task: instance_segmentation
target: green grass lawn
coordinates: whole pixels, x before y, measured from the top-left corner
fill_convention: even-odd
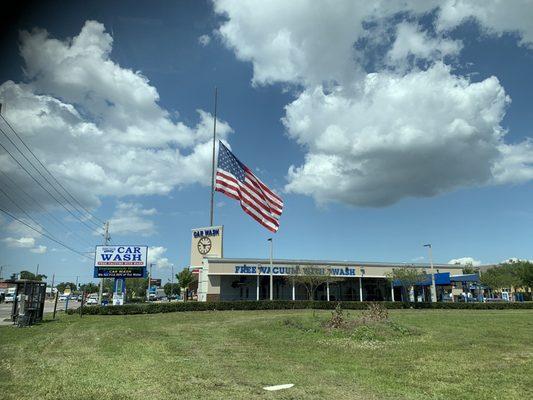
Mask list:
[[[29,328],[0,327],[0,398],[5,399],[256,399],[503,399],[533,399],[533,310],[399,310],[390,312],[391,320],[415,334],[390,335],[330,333],[316,328],[332,314],[328,311],[281,310],[277,311],[246,311],[198,312],[121,316],[67,316]],[[293,388],[277,392],[265,392],[262,386],[293,382]],[[353,318],[360,314],[352,311],[349,316]]]

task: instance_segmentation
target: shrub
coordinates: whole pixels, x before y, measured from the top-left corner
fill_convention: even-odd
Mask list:
[[[82,312],[86,315],[114,315],[147,314],[173,312],[222,310],[270,310],[293,309],[325,309],[334,310],[338,303],[345,310],[367,310],[370,304],[379,304],[385,309],[467,309],[482,310],[487,309],[491,310],[504,309],[533,309],[533,302],[519,303],[502,302],[488,303],[433,303],[383,302],[366,302],[350,301],[340,302],[314,301],[299,301],[279,300],[277,301],[231,301],[209,302],[183,302],[161,303],[148,303],[128,304],[120,306],[94,306],[84,307]],[[79,313],[79,310],[68,309],[67,314]]]

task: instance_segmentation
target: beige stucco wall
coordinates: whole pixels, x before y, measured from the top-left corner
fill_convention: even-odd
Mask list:
[[[327,271],[332,271],[337,270],[337,274],[333,273],[330,274],[348,279],[361,277],[366,278],[386,278],[386,274],[392,271],[392,269],[406,266],[419,268],[429,273],[431,268],[427,265],[408,265],[400,263],[396,265],[391,264],[385,265],[360,263],[330,262],[325,263],[308,261],[302,262],[290,262],[286,260],[280,261],[273,260],[273,276],[284,276],[291,275],[291,271],[296,267],[303,268],[318,268]],[[216,260],[204,258],[203,262],[204,266],[203,271],[207,281],[207,295],[220,295],[220,277],[230,275],[238,276],[239,275],[252,276],[263,275],[269,275],[269,260],[230,260],[218,259]],[[462,274],[462,267],[440,264],[436,264],[434,267],[435,272],[444,273],[448,272],[451,276]],[[259,274],[259,267],[263,267],[262,271]],[[345,274],[338,274],[339,270]]]

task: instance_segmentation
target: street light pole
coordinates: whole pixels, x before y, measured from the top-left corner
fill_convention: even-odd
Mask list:
[[[147,299],[149,302],[150,296],[149,298],[150,292],[151,283],[152,275],[152,269],[153,263],[150,263],[149,268],[148,282],[147,295]]]
[[[432,250],[432,245],[430,244],[425,244],[424,247],[428,247],[429,253],[430,262],[431,280],[431,302],[435,302],[437,301],[435,280],[433,263]]]
[[[269,269],[270,277],[270,301],[274,300],[273,299],[273,275],[272,271],[273,267],[273,238],[269,238],[268,240],[270,243],[270,271]]]
[[[173,296],[174,280],[174,267],[172,263],[171,268],[171,300]]]

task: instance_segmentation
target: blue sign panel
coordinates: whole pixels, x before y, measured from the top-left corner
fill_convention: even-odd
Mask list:
[[[143,278],[147,276],[147,272],[145,267],[124,267],[120,268],[114,267],[94,267],[94,278]]]

